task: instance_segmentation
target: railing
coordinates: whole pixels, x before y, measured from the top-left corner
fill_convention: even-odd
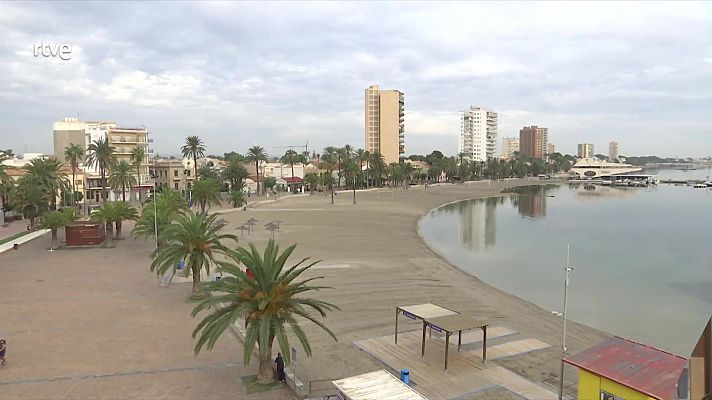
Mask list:
[[[336,398],[337,394],[337,390],[332,381],[335,379],[322,379],[320,380],[310,380],[308,387],[308,392],[307,396],[311,398],[323,398],[325,399]]]

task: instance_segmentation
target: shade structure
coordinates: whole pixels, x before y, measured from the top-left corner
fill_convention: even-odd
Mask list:
[[[428,318],[433,318],[441,316],[458,314],[458,312],[449,309],[432,303],[426,303],[417,305],[403,306],[396,307],[395,332],[395,344],[397,344],[398,336],[398,318],[401,314],[409,319],[418,320],[424,320]]]
[[[380,370],[356,376],[333,381],[332,382],[336,387],[342,397],[348,400],[427,400],[427,398],[418,393],[385,370]]]

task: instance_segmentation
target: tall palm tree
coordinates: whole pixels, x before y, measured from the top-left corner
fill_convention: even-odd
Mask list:
[[[205,213],[205,207],[216,204],[219,205],[220,201],[219,195],[220,187],[219,183],[213,179],[199,179],[194,183],[193,190],[193,200],[199,204],[201,209],[201,213]]]
[[[370,155],[370,152],[366,150],[362,149],[357,149],[354,154],[356,159],[359,163],[359,170],[363,172],[363,169],[364,163],[368,163]],[[366,179],[366,187],[368,187],[368,179]]]
[[[45,192],[47,193],[51,209],[56,211],[56,199],[60,191],[64,191],[68,188],[68,184],[66,174],[61,171],[61,162],[55,159],[34,158],[22,168],[30,175],[35,176]]]
[[[83,161],[85,156],[85,152],[83,146],[73,143],[64,148],[64,153],[65,161],[68,162],[72,171],[72,180],[71,184],[72,190],[72,207],[76,206],[76,172],[79,166],[79,163]]]
[[[132,237],[143,237],[146,239],[158,237],[157,246],[164,242],[162,236],[165,229],[175,218],[177,214],[187,209],[188,205],[181,193],[170,189],[164,189],[150,200],[145,206],[132,232]]]
[[[204,144],[201,139],[197,136],[193,135],[194,136],[187,136],[185,144],[181,148],[182,154],[184,157],[193,159],[194,169],[196,180],[198,174],[197,157],[204,157],[206,149]]]
[[[325,157],[333,162],[334,166],[338,166],[338,175],[337,173],[338,179],[337,186],[340,186],[341,172],[341,154],[340,156],[341,149],[337,148],[333,146],[328,146],[324,148],[322,156],[322,160],[323,162]]]
[[[217,219],[218,214],[209,215],[189,210],[178,214],[173,222],[165,228],[163,235],[166,244],[157,248],[152,254],[151,270],[161,275],[171,269],[175,269],[179,261],[185,262],[193,275],[193,284],[192,291],[195,298],[202,297],[201,278],[201,272],[204,268],[208,274],[212,263],[218,265],[223,262],[218,260],[215,256],[230,257],[232,253],[221,241],[228,240],[233,240],[237,243],[237,236],[230,234],[220,234],[221,229],[227,224]]]
[[[131,161],[131,165],[135,168],[136,173],[138,198],[140,204],[142,200],[141,191],[141,167],[145,160],[145,149],[141,146],[136,146],[132,149],[130,157]]]
[[[255,163],[256,170],[257,184],[257,192],[260,193],[259,174],[259,163],[262,161],[267,161],[267,154],[263,148],[259,146],[253,146],[247,150],[248,152],[245,157],[246,161]],[[262,185],[263,193],[264,191],[264,185]]]
[[[5,209],[8,204],[8,198],[10,194],[14,187],[14,182],[7,173],[8,166],[2,164],[6,157],[0,151],[0,201],[2,201],[2,211],[4,216]]]
[[[336,340],[336,336],[310,311],[314,311],[325,318],[327,311],[340,310],[336,305],[304,295],[327,288],[320,286],[312,286],[310,282],[321,277],[297,280],[303,274],[318,262],[308,262],[306,258],[291,266],[285,266],[296,245],[289,246],[282,254],[274,241],[270,239],[262,255],[252,243],[248,249],[240,247],[236,252],[236,258],[254,273],[254,278],[249,276],[233,263],[222,263],[219,270],[226,276],[218,281],[205,283],[205,290],[211,295],[196,306],[192,313],[194,317],[207,308],[212,312],[205,316],[193,331],[193,337],[197,337],[195,353],[199,353],[203,347],[211,350],[222,334],[238,319],[245,318],[246,332],[243,348],[243,363],[248,366],[256,345],[259,351],[258,382],[269,383],[274,380],[272,369],[272,349],[275,338],[287,363],[290,363],[290,345],[287,333],[293,333],[307,356],[311,356],[311,347],[307,336],[297,320],[300,317],[312,322]]]
[[[346,184],[351,184],[353,192],[353,204],[357,204],[356,201],[356,193],[357,179],[360,174],[359,167],[356,161],[351,159],[347,159],[344,163],[343,167],[346,179]]]
[[[244,198],[244,195],[242,191],[236,191],[238,190],[234,191],[230,194],[230,201],[234,209],[242,206],[246,204],[246,202]]]
[[[244,180],[248,175],[247,171],[242,162],[242,159],[235,154],[227,159],[227,164],[222,172],[222,179],[228,182],[231,191],[237,191],[241,192],[244,186]]]
[[[326,148],[324,153],[321,158],[322,167],[328,171],[322,176],[322,180],[323,184],[328,185],[331,192],[331,204],[334,204],[334,187],[333,170],[337,163],[337,157],[334,153],[325,151],[327,150]]]
[[[31,229],[35,228],[35,218],[47,209],[48,199],[48,195],[43,188],[42,183],[39,178],[31,174],[27,174],[19,179],[14,189],[11,193],[11,198],[12,202],[22,213],[24,217],[29,219]]]
[[[51,244],[50,251],[56,250],[55,244],[57,241],[57,233],[59,229],[72,223],[76,218],[76,211],[72,208],[66,208],[62,211],[51,211],[43,215],[39,225],[43,229],[49,229],[51,232]]]
[[[105,225],[105,247],[109,248],[113,246],[113,226],[115,221],[119,218],[118,214],[118,210],[114,202],[104,202],[99,209],[96,210],[91,213],[90,218],[96,221],[102,221]]]
[[[106,192],[107,182],[107,172],[117,163],[116,154],[116,148],[109,143],[108,139],[104,137],[97,140],[91,143],[87,146],[87,152],[86,163],[90,166],[94,166],[98,168],[101,176],[102,194],[102,201],[105,203],[108,197]]]
[[[122,224],[124,220],[135,221],[138,219],[138,214],[136,209],[128,203],[124,201],[120,202],[114,202],[116,218],[114,221],[115,225],[115,239],[120,240],[122,239]]]
[[[319,176],[315,173],[308,173],[310,174],[306,174],[305,179],[310,188],[310,195],[313,195],[316,187],[320,181]]]
[[[382,155],[378,152],[374,152],[370,154],[369,167],[371,174],[376,182],[376,184],[379,188],[382,184],[382,177],[386,167],[385,162]]]
[[[109,179],[109,183],[113,191],[120,189],[122,190],[122,200],[126,202],[126,187],[130,188],[136,185],[136,179],[132,173],[132,167],[126,160],[121,160],[112,168]]]

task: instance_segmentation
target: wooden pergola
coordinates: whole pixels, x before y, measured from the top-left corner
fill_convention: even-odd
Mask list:
[[[445,332],[445,356],[444,369],[447,371],[449,347],[449,340],[451,335],[456,332],[458,333],[458,351],[460,350],[462,339],[462,331],[480,328],[483,332],[483,349],[482,351],[483,363],[486,361],[487,321],[478,320],[461,314],[456,311],[448,309],[432,303],[419,304],[421,305],[402,306],[396,307],[395,330],[395,343],[397,346],[398,336],[398,318],[401,314],[406,317],[415,320],[421,320],[423,325],[423,331],[421,347],[421,356],[425,355],[425,344],[427,328],[430,328],[431,334],[433,329],[439,332]]]

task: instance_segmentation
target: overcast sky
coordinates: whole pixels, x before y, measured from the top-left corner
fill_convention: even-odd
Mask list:
[[[371,83],[406,93],[406,154],[425,153],[435,148],[452,155],[457,151],[459,113],[470,105],[482,105],[499,112],[498,153],[502,137],[517,136],[521,126],[535,124],[550,128],[549,140],[563,153],[575,153],[577,143],[593,142],[597,153],[607,153],[608,141],[617,140],[623,155],[706,156],[712,155],[712,3],[446,3],[442,2],[258,3],[117,3],[0,3],[0,148],[12,148],[17,152],[52,152],[52,122],[69,115],[85,120],[113,120],[124,126],[146,125],[153,133],[155,150],[162,154],[175,153],[188,134],[200,135],[213,155],[261,144],[271,155],[285,152],[280,146],[306,144],[318,150],[330,144],[363,147],[363,91]],[[72,46],[71,61],[33,56],[33,44],[41,41]]]

